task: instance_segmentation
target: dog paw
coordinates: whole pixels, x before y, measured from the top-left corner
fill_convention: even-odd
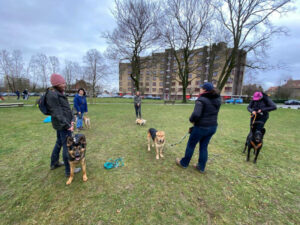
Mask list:
[[[70,185],[72,181],[73,180],[68,180],[66,183],[66,185]]]
[[[88,179],[87,176],[83,176],[83,180],[85,183]]]
[[[148,148],[148,151],[150,151],[150,148]]]
[[[156,155],[156,159],[158,160],[159,159],[159,155]]]

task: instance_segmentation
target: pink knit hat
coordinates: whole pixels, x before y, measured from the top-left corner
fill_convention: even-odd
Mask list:
[[[261,92],[255,92],[253,96],[253,100],[256,101],[260,100],[263,96]]]
[[[64,84],[66,83],[65,80],[61,75],[57,74],[52,74],[50,78],[50,83],[51,81],[52,86],[58,86],[60,84]]]

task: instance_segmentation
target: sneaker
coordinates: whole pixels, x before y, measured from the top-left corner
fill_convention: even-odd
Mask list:
[[[64,165],[64,162],[57,162],[56,164],[52,165],[51,165],[50,169],[53,170]]]
[[[178,158],[176,158],[175,162],[177,166],[181,167],[182,168],[187,168],[183,166],[182,166],[180,162],[180,159]]]
[[[193,166],[196,170],[202,174],[206,173],[205,172],[205,171],[200,170],[199,166],[196,164],[193,165]]]

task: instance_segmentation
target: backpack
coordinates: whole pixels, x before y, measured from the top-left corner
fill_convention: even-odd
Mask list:
[[[45,115],[51,115],[48,109],[47,108],[46,100],[46,96],[48,92],[48,89],[47,89],[45,94],[42,95],[39,100],[38,103],[39,108],[41,112]]]

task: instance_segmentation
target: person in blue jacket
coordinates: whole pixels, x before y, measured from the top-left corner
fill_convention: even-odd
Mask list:
[[[77,130],[79,130],[83,129],[83,118],[84,114],[87,114],[88,112],[86,97],[86,93],[84,89],[83,88],[79,88],[76,95],[75,94],[74,101],[74,108],[76,109],[77,113],[77,122],[76,126]]]

